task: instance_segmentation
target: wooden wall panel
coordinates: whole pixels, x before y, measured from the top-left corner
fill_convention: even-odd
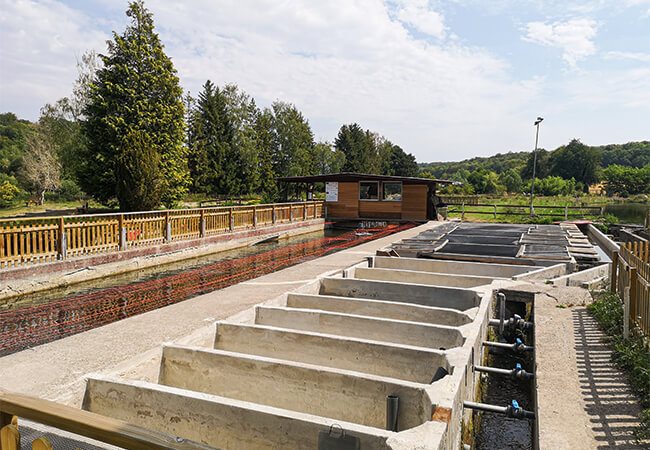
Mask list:
[[[402,206],[402,202],[394,201],[359,201],[359,217],[366,218],[388,218],[397,219],[401,218]]]
[[[358,182],[339,182],[338,187],[338,202],[326,202],[328,217],[350,217],[354,218],[359,217],[358,196],[359,196],[358,187]]]
[[[427,202],[427,194],[428,190],[426,185],[403,185],[402,215],[401,215],[402,219],[426,220]]]

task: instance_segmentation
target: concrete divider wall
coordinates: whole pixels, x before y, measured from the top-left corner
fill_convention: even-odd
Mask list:
[[[519,281],[528,280],[526,281],[541,280],[545,280],[556,277],[566,274],[568,270],[568,263],[560,263],[548,267],[540,268],[531,272],[525,273],[519,275],[513,276],[513,279]]]
[[[609,276],[611,264],[608,263],[570,274],[564,275],[551,280],[552,284],[560,286],[580,286],[584,283],[588,283],[594,280]]]
[[[352,277],[359,279],[389,281],[451,287],[470,288],[489,284],[495,279],[504,279],[499,277],[476,276],[457,274],[447,274],[394,269],[368,268],[356,268],[351,274]]]
[[[432,406],[427,394],[421,385],[404,381],[390,380],[370,375],[276,359],[215,350],[204,350],[197,348],[185,348],[169,345],[164,347],[159,380],[160,384],[273,406],[378,428],[384,428],[386,421],[386,395],[398,395],[400,399],[398,421],[399,431],[418,426],[431,418]]]
[[[254,326],[224,323],[217,323],[214,347],[223,350],[291,360],[305,363],[350,370],[426,384],[430,383],[437,370],[441,367],[451,373],[452,370],[443,352],[436,349],[427,349],[337,336],[290,330],[258,325]]]
[[[433,307],[404,303],[344,297],[288,293],[286,307],[319,310],[400,320],[452,326],[460,326],[471,322],[472,318],[468,314],[454,309]]]
[[[378,318],[372,318],[350,314],[334,313],[305,309],[256,306],[256,316],[255,323],[283,328],[293,329],[382,341],[429,348],[437,348],[446,349],[462,345],[464,340],[461,332],[458,328],[445,326]]]
[[[507,278],[526,272],[538,269],[538,266],[533,266],[471,262],[439,260],[420,258],[408,258],[380,257],[378,256],[373,258],[372,267],[379,268],[417,271],[437,273],[454,274],[470,274],[474,276],[502,277]]]
[[[318,293],[322,295],[328,295],[383,300],[418,304],[426,306],[450,308],[461,310],[466,310],[478,306],[479,302],[478,294],[472,290],[457,288],[390,282],[327,277],[321,279],[321,285]]]
[[[336,423],[350,435],[360,438],[361,448],[384,449],[390,448],[386,443],[387,438],[397,433],[360,425],[232,399],[139,381],[94,377],[87,380],[86,394],[84,398],[83,409],[123,420],[135,425],[173,434],[218,448],[251,450],[275,448],[298,449],[314,449],[318,447],[318,434]]]

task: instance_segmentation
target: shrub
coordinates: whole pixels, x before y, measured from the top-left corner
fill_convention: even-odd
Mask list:
[[[0,207],[6,207],[10,206],[17,195],[20,191],[17,186],[16,186],[8,180],[4,180],[0,185]]]

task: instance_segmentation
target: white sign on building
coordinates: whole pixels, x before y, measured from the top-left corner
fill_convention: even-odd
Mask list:
[[[337,202],[338,200],[338,182],[326,182],[326,201],[329,202]]]

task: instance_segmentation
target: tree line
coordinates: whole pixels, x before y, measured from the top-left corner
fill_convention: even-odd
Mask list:
[[[252,97],[233,84],[218,86],[208,79],[196,97],[182,91],[175,68],[154,28],[153,16],[141,0],[129,3],[126,14],[130,20],[122,35],[114,31],[105,54],[86,53],[78,64],[79,76],[71,95],[43,108],[37,125],[20,120],[10,113],[0,115],[0,201],[6,206],[21,190],[35,192],[42,202],[47,191],[55,191],[65,196],[79,196],[82,192],[107,205],[116,204],[123,210],[147,210],[162,206],[174,207],[190,193],[207,197],[260,195],[267,202],[290,198],[292,186],[276,184],[276,177],[310,175],[343,171],[410,176],[417,176],[419,171],[414,157],[378,134],[361,128],[357,123],[342,126],[334,143],[315,141],[309,122],[294,104],[277,100],[268,108],[259,108]]]
[[[535,191],[543,195],[570,195],[587,192],[590,185],[602,182],[608,194],[625,196],[650,192],[650,141],[634,142],[620,145],[588,146],[574,138],[566,145],[551,151],[543,149],[537,150],[535,167]],[[529,152],[511,152],[490,157],[478,157],[459,162],[429,163],[418,165],[425,176],[447,179],[462,182],[462,186],[447,187],[448,192],[467,194],[489,194],[530,192],[535,153]]]

